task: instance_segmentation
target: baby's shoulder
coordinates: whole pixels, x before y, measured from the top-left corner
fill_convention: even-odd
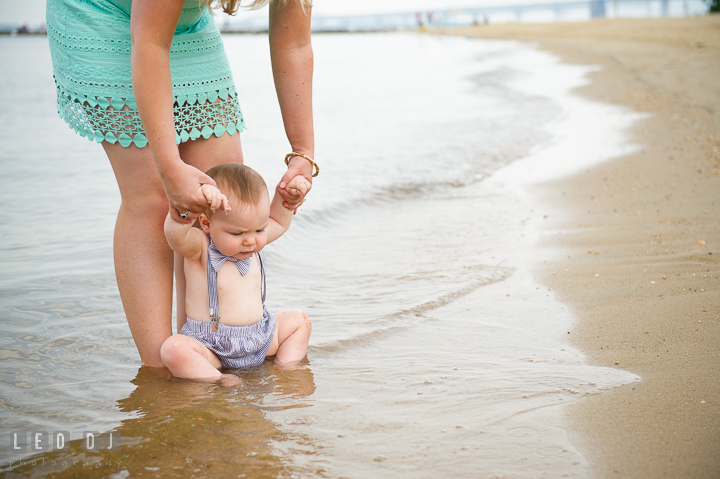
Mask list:
[[[196,242],[199,253],[195,259],[184,258],[186,264],[189,263],[196,263],[201,265],[205,265],[207,261],[208,255],[208,249],[210,245],[210,239],[202,230],[195,228],[192,229],[197,231],[196,232],[197,237]]]

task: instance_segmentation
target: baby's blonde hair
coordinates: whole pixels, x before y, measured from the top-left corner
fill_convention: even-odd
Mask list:
[[[204,4],[211,9],[213,4],[220,5],[225,13],[232,15],[241,7],[241,0],[200,0],[200,4]],[[278,7],[283,7],[287,4],[289,0],[254,0],[244,8],[247,8],[253,10],[259,9],[272,1]],[[311,0],[293,0],[305,10],[305,8],[311,8],[312,4]]]
[[[268,195],[267,187],[262,177],[254,170],[244,165],[236,163],[225,163],[216,166],[207,171],[206,174],[215,180],[220,191],[230,198],[231,194],[239,203],[254,206],[259,204],[263,194]]]

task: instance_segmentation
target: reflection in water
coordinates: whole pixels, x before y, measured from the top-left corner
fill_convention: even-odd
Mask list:
[[[62,477],[134,477],[142,475],[173,477],[233,477],[274,478],[299,473],[320,473],[316,460],[312,470],[303,470],[302,461],[292,461],[292,455],[313,455],[316,451],[313,439],[308,435],[284,432],[267,414],[284,409],[313,406],[308,399],[315,391],[313,374],[308,365],[289,371],[276,369],[269,361],[253,370],[241,373],[246,386],[239,388],[223,388],[216,384],[173,378],[169,371],[159,368],[141,367],[132,383],[138,386],[125,398],[117,401],[117,408],[135,417],[123,421],[115,431],[120,434],[122,446],[120,451],[85,452],[81,438],[71,441],[64,451],[36,455],[23,460],[24,464],[6,469],[7,477],[50,477],[58,474]]]

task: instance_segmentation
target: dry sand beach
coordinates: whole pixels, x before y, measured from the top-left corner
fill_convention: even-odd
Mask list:
[[[720,478],[720,15],[706,17],[670,19],[627,19],[555,24],[513,24],[447,29],[441,32],[490,39],[507,39],[533,42],[573,64],[599,65],[602,69],[589,75],[591,83],[576,92],[591,99],[619,105],[651,114],[632,128],[632,140],[640,146],[637,153],[608,161],[577,175],[540,186],[542,194],[562,212],[559,219],[548,221],[549,233],[544,245],[557,253],[549,269],[537,274],[571,308],[577,320],[570,332],[571,342],[586,353],[591,363],[625,369],[643,377],[641,382],[581,401],[569,408],[570,435],[590,464],[595,477],[648,478]]]

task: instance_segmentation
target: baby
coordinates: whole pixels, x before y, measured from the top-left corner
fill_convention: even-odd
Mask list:
[[[260,175],[250,168],[236,163],[225,163],[211,169],[206,173],[216,181],[217,187],[202,184],[201,189],[211,207],[198,218],[201,229],[177,222],[168,213],[164,228],[170,248],[184,257],[186,322],[179,333],[172,336],[163,343],[161,350],[162,361],[176,377],[218,381],[226,385],[238,384],[241,380],[234,375],[220,373],[219,368],[248,368],[261,364],[267,356],[275,356],[275,362],[284,365],[296,364],[305,357],[312,327],[306,314],[298,310],[285,311],[274,314],[265,309],[265,269],[264,246],[280,237],[288,229],[294,213],[284,207],[282,197],[276,192],[271,204],[265,183]],[[305,178],[297,176],[286,186],[288,190],[308,191],[310,186]]]

